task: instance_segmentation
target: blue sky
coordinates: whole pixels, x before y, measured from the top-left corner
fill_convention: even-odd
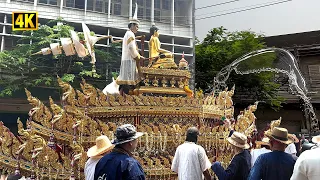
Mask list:
[[[316,30],[320,30],[320,0],[291,0],[291,1],[281,4],[247,11],[223,16],[200,20],[196,20],[196,36],[201,40],[204,38],[209,30],[215,27],[223,26],[230,31],[234,31],[249,30],[269,36],[275,35],[286,34]],[[209,16],[240,10],[245,8],[254,7],[253,5],[261,5],[283,1],[285,0],[237,0],[239,1],[218,6],[201,9],[196,10],[196,19]],[[233,0],[196,0],[196,8],[225,2]]]

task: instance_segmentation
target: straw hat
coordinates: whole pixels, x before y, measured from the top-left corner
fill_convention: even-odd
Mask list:
[[[102,136],[97,137],[96,140],[96,145],[90,148],[87,152],[87,156],[90,157],[101,155],[106,152],[110,151],[114,146],[111,142],[107,136],[102,135]]]
[[[295,134],[288,134],[288,138],[289,138],[295,143],[299,143],[299,139],[297,138]]]
[[[294,141],[289,138],[288,137],[288,133],[287,129],[278,127],[274,127],[271,133],[270,131],[269,131],[265,133],[266,136],[284,144],[288,144],[287,145],[292,143]]]
[[[320,143],[320,135],[316,135],[318,136],[314,136],[312,139],[312,142],[316,144]]]
[[[231,144],[237,147],[244,149],[248,149],[250,146],[247,142],[247,137],[243,134],[238,132],[234,132],[231,137],[227,138],[227,141]]]
[[[265,137],[260,141],[256,141],[256,145],[261,145],[259,146],[264,145],[270,146],[269,140],[271,140],[267,137]]]
[[[116,132],[115,134],[116,138],[113,142],[114,145],[117,145],[126,143],[134,140],[138,138],[144,134],[145,133],[139,132],[137,132],[135,126],[134,126],[130,124],[124,124],[124,125],[117,127]]]

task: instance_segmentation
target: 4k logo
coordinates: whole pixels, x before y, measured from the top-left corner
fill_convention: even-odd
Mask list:
[[[12,12],[12,29],[13,31],[20,30],[37,30],[38,28],[38,12]]]

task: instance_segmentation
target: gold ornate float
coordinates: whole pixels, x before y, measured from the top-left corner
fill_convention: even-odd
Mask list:
[[[220,124],[224,118],[232,118],[234,111],[232,100],[234,88],[220,92],[217,96],[211,95],[204,98],[196,97],[176,97],[132,95],[105,95],[99,90],[83,81],[81,85],[81,90],[76,90],[69,84],[58,78],[59,84],[63,91],[62,101],[61,105],[55,104],[50,96],[48,107],[26,90],[27,98],[33,107],[29,113],[30,117],[27,121],[26,128],[18,119],[18,131],[19,135],[15,136],[1,122],[0,127],[1,144],[0,159],[0,166],[12,171],[19,170],[23,175],[48,179],[68,179],[72,177],[83,180],[83,170],[86,157],[85,151],[95,143],[95,138],[102,134],[107,135],[110,139],[114,139],[114,133],[117,126],[124,123],[131,123],[136,125],[139,131],[145,132],[145,136],[140,138],[138,147],[135,153],[136,158],[140,161],[146,172],[148,179],[169,179],[177,176],[169,169],[176,147],[184,142],[186,129],[191,126],[198,126],[200,130],[199,144],[205,148],[211,160],[215,156],[227,166],[231,158],[231,150],[225,139],[229,133],[229,129],[225,126]],[[237,117],[237,121],[233,125],[235,130],[249,135],[253,132],[255,120],[254,112],[257,108],[257,103],[250,106]]]

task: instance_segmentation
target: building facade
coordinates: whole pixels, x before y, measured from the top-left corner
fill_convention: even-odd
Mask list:
[[[186,61],[187,59],[191,65],[194,61],[193,53],[194,51],[194,28],[193,26],[194,0],[0,0],[0,19],[1,51],[14,47],[19,36],[12,34],[11,26],[12,22],[12,12],[19,11],[38,11],[39,23],[43,24],[51,20],[61,17],[75,27],[75,31],[82,31],[80,23],[85,22],[91,31],[95,32],[97,36],[102,35],[111,35],[116,39],[121,39],[127,30],[128,20],[133,13],[135,8],[135,3],[138,3],[138,17],[141,22],[139,29],[139,34],[146,34],[145,51],[148,51],[149,29],[154,22],[159,29],[160,35],[160,40],[162,43],[162,48],[170,51],[174,53],[177,62],[184,51]],[[109,41],[98,42],[97,46],[108,47]]]

